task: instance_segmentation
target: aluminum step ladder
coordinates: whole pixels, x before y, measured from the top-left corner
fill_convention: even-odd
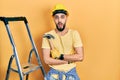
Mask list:
[[[0,21],[3,21],[4,23],[9,37],[11,45],[12,45],[13,53],[10,58],[7,71],[5,80],[8,80],[9,79],[10,71],[13,71],[18,73],[20,78],[20,80],[24,80],[24,76],[26,76],[26,80],[28,80],[29,74],[30,73],[36,70],[40,69],[41,70],[44,77],[44,80],[46,80],[46,74],[41,62],[37,49],[33,40],[29,29],[28,22],[26,18],[27,17],[0,17]],[[19,59],[18,54],[14,41],[11,33],[10,30],[9,26],[9,22],[11,22],[12,21],[24,21],[26,27],[29,37],[30,41],[32,45],[32,49],[30,51],[28,58],[28,63],[26,64],[20,64],[20,60]],[[33,65],[31,61],[32,55],[33,51],[34,52],[37,59],[38,65],[34,64]],[[16,68],[12,68],[11,65],[13,61],[14,57],[15,58],[16,64]]]

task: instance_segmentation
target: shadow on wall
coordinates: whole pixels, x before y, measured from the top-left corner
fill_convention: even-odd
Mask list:
[[[39,29],[41,30],[45,30],[41,32],[44,32],[42,33],[40,32],[35,40],[36,46],[38,50],[41,61],[44,68],[46,72],[46,74],[49,70],[49,66],[46,64],[45,63],[43,57],[42,50],[41,45],[42,47],[42,38],[44,33],[49,31],[52,30],[52,25],[53,27],[51,20],[52,22],[52,17],[50,13],[50,11],[52,10],[48,9],[48,6],[45,10],[44,8],[44,11],[41,12],[43,12],[41,17],[40,15],[38,18],[42,18],[42,19],[44,23],[44,25],[42,26],[39,27],[41,28],[42,27],[45,29]],[[40,23],[39,24],[40,26]],[[40,77],[40,76],[39,75],[39,77]]]
[[[43,27],[43,29],[45,29],[44,32],[47,32],[51,30],[54,28],[54,23],[53,23],[54,21],[53,22],[52,15],[51,16],[52,8],[51,7],[53,7],[53,6],[49,6],[50,7],[46,6],[46,8],[44,8],[40,17],[42,18],[44,25],[40,27]],[[42,31],[43,32],[43,31]],[[44,33],[43,34],[44,34]]]

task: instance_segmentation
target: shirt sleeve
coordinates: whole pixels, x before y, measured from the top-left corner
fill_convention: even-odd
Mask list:
[[[82,47],[83,46],[80,35],[79,35],[78,31],[74,31],[73,36],[74,43],[74,47]]]
[[[45,48],[50,49],[50,46],[48,41],[47,38],[43,38],[42,41],[42,48]]]

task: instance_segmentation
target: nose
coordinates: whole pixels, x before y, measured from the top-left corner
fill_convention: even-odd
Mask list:
[[[59,16],[58,21],[59,22],[61,22],[61,18]]]

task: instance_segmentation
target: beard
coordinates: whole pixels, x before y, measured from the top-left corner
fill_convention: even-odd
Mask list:
[[[66,24],[67,23],[63,24],[63,28],[59,28],[58,25],[63,23],[59,22],[57,26],[57,23],[56,26],[57,30],[61,32],[65,29],[66,25]]]

